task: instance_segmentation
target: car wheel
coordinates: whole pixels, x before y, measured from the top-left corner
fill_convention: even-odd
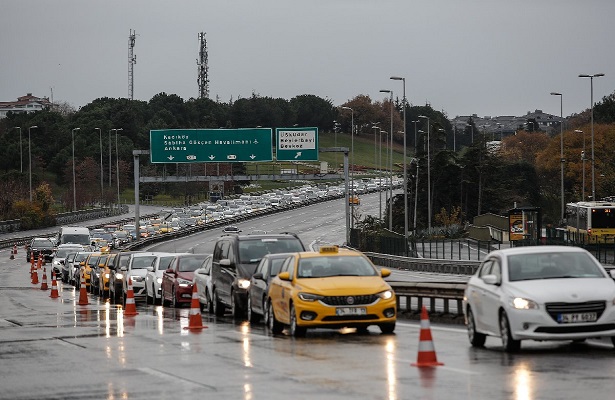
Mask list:
[[[213,292],[213,297],[212,301],[213,305],[212,304],[214,314],[218,317],[220,317],[224,315],[224,306],[220,301],[217,294],[217,290],[215,288]]]
[[[252,307],[252,302],[250,293],[248,293],[247,298],[247,308],[246,306],[247,318],[248,320],[251,324],[255,324],[259,322],[259,318],[258,315],[253,312]]]
[[[166,294],[164,290],[164,288],[162,288],[161,291],[161,304],[164,306],[168,306],[169,304],[168,300],[166,298]]]
[[[268,310],[269,312],[267,305],[266,298],[263,298],[262,301],[263,319],[264,324],[267,326],[268,326],[269,317]]]
[[[305,327],[302,327],[298,325],[297,317],[296,312],[294,305],[295,304],[291,304],[290,309],[290,335],[294,337],[305,337],[307,330]]]
[[[177,300],[175,289],[174,287],[172,290],[171,303],[173,308],[178,308],[180,305],[178,301]]]
[[[153,300],[151,296],[149,295],[149,291],[147,287],[146,288],[146,304],[150,304],[153,303]]]
[[[476,330],[475,320],[472,311],[470,307],[468,307],[467,312],[467,329],[468,337],[470,342],[473,347],[484,347],[486,339],[486,335],[478,332]]]
[[[236,293],[235,292],[231,292],[231,309],[234,319],[239,320],[243,320],[244,318],[244,311],[239,305],[239,303],[236,297]]]
[[[612,336],[611,339],[613,345],[615,346],[615,336]]]
[[[513,340],[510,325],[506,312],[502,311],[499,318],[500,332],[503,346],[506,352],[513,353],[520,351],[521,340]]]
[[[397,323],[393,322],[392,323],[388,323],[382,324],[379,325],[379,328],[382,334],[390,334],[394,333],[395,328]]]
[[[283,329],[283,325],[278,321],[276,320],[275,316],[271,302],[269,302],[267,307],[268,313],[268,326],[270,330],[273,334],[277,334],[281,333]]]
[[[213,314],[214,312],[213,306],[213,302],[210,295],[208,290],[206,290],[206,297],[207,305],[206,310],[207,308],[208,313]]]

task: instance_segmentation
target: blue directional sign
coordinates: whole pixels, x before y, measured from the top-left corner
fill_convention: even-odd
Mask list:
[[[255,128],[251,129],[186,129],[150,130],[150,158],[152,163],[192,163],[215,162],[257,162],[272,161],[272,129],[266,128]]]
[[[312,127],[308,128],[304,127],[300,128],[292,127],[294,128],[276,128],[276,159],[279,161],[318,161],[318,127]]]

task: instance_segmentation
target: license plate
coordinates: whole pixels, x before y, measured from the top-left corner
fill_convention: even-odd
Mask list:
[[[336,316],[351,316],[362,315],[366,315],[366,308],[352,307],[338,307],[340,308],[336,308]]]
[[[558,323],[574,323],[591,322],[595,322],[597,319],[597,313],[593,312],[588,313],[581,313],[559,314],[558,317]]]

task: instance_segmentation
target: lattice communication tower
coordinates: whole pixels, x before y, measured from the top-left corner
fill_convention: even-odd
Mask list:
[[[134,68],[134,64],[136,64],[136,56],[134,53],[134,49],[136,37],[136,32],[131,29],[130,32],[128,45],[128,98],[133,101],[134,87],[134,77],[133,72]]]
[[[207,45],[204,32],[198,33],[199,45],[199,57],[197,60],[197,66],[198,74],[197,81],[199,88],[199,98],[209,98],[209,90],[208,67],[208,60]]]

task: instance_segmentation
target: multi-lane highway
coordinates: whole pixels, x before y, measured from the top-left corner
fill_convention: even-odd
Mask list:
[[[499,340],[488,338],[485,350],[470,348],[463,326],[431,323],[430,329],[438,360],[445,364],[434,368],[420,368],[410,365],[418,360],[420,324],[412,321],[399,321],[394,335],[380,335],[378,328],[370,329],[369,334],[358,334],[351,330],[330,331],[322,330],[309,331],[307,338],[295,339],[285,334],[274,336],[263,326],[234,321],[230,316],[216,318],[204,313],[202,319],[207,328],[197,333],[187,330],[189,309],[137,304],[138,316],[125,316],[122,309],[90,295],[88,305],[77,305],[79,294],[73,287],[58,282],[59,298],[50,298],[50,291],[31,284],[28,265],[21,249],[16,259],[10,260],[8,249],[0,252],[0,398],[15,399],[185,398],[262,399],[409,399],[563,399],[584,397],[594,399],[609,399],[615,387],[612,377],[615,366],[614,350],[609,340],[594,340],[579,344],[524,342],[521,353],[513,355],[503,352]],[[342,243],[345,237],[342,201],[333,201],[241,223],[242,230],[295,231],[307,244]],[[154,250],[211,252],[215,238],[222,232],[209,231],[155,246]],[[369,196],[363,196],[362,204],[369,205]]]

